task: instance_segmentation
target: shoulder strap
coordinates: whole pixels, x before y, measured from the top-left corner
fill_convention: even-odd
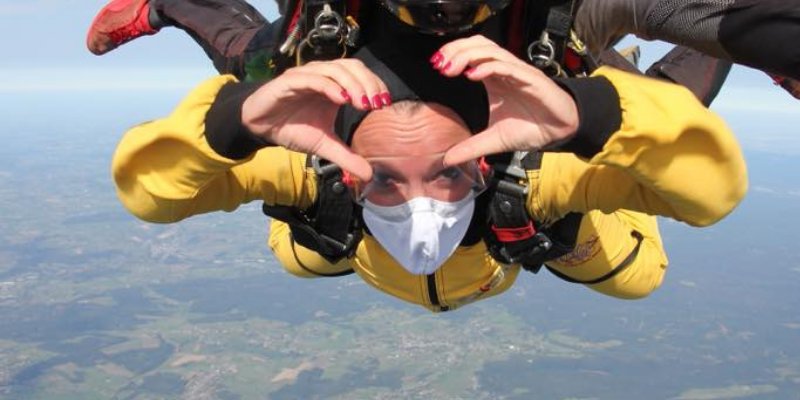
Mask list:
[[[298,244],[316,252],[330,262],[335,263],[343,258],[352,256],[362,237],[361,222],[358,214],[360,210],[352,201],[345,184],[342,180],[343,176],[340,167],[311,155],[309,160],[317,175],[317,198],[313,205],[307,210],[301,210],[295,207],[263,204],[262,209],[266,215],[289,224],[293,240]]]
[[[525,20],[524,29],[526,48],[524,53],[531,64],[551,75],[558,76],[584,74],[596,69],[597,65],[583,45],[573,33],[573,21],[582,0],[539,0],[526,2],[524,16]]]

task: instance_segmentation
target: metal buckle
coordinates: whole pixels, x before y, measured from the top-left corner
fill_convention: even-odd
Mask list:
[[[340,173],[342,169],[335,164],[323,159],[316,155],[311,155],[311,164],[313,169],[318,176],[327,176],[333,173]]]
[[[564,76],[563,71],[560,64],[555,60],[556,52],[554,42],[550,39],[547,31],[545,29],[542,33],[539,39],[533,42],[528,46],[527,51],[528,60],[536,67],[543,71],[550,69],[554,71],[554,76]],[[534,50],[539,50],[535,52]]]
[[[522,166],[522,160],[530,153],[526,151],[518,151],[513,154],[511,161],[507,164],[493,164],[492,168],[495,174],[499,173],[506,176],[497,180],[497,185],[496,190],[511,196],[526,198],[529,191],[528,186],[518,182],[521,180],[527,180],[527,176],[525,170]]]
[[[503,247],[501,251],[508,260],[513,263],[525,263],[527,258],[541,256],[552,248],[553,244],[547,235],[542,232],[537,232],[533,237],[529,239],[535,242],[535,246],[532,246],[525,251],[518,254],[514,255],[508,253],[507,247]]]
[[[341,53],[337,56],[341,58],[345,57],[347,53],[347,43],[350,36],[350,26],[340,14],[332,9],[329,3],[325,3],[322,10],[317,13],[314,18],[314,27],[309,30],[305,38],[301,41],[296,50],[296,65],[302,65],[305,61],[303,54],[306,49],[315,49],[319,46],[331,43],[341,46]]]
[[[527,179],[527,177],[524,168],[522,168],[522,160],[530,153],[526,151],[516,151],[513,155],[511,161],[507,164],[493,164],[492,168],[495,172],[499,172],[514,178],[521,179]]]

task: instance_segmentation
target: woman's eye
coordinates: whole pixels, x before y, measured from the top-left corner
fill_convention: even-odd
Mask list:
[[[374,184],[379,187],[384,187],[389,186],[392,182],[392,178],[390,175],[383,173],[376,172],[373,176],[373,184]]]
[[[445,169],[439,174],[442,176],[448,179],[454,180],[459,178],[461,176],[462,172],[459,168],[455,167],[450,167]]]

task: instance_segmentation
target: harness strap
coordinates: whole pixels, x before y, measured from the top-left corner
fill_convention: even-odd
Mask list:
[[[352,268],[343,270],[343,271],[333,273],[329,273],[317,271],[310,268],[302,262],[294,249],[296,243],[293,236],[290,235],[289,239],[293,250],[293,254],[295,261],[300,268],[313,275],[323,277],[338,277],[350,275],[355,272]]]
[[[343,176],[340,168],[334,164],[321,160],[315,156],[310,156],[309,160],[317,175],[317,198],[314,204],[307,210],[300,210],[294,207],[263,204],[262,211],[269,216],[289,224],[293,241],[298,244],[318,253],[328,261],[335,264],[343,258],[352,256],[362,237],[360,218],[357,218],[357,212],[347,188],[343,181]]]
[[[564,59],[567,43],[570,38],[570,33],[573,23],[573,18],[577,10],[577,1],[573,0],[568,0],[551,7],[548,14],[545,30],[556,44],[556,56],[558,60]]]
[[[505,243],[514,242],[527,239],[535,235],[536,231],[531,221],[526,226],[515,228],[500,228],[495,225],[491,226],[492,229],[500,242]]]
[[[590,280],[578,280],[570,277],[560,272],[553,268],[546,266],[551,273],[563,280],[573,283],[588,285],[600,283],[612,278],[627,268],[631,264],[638,254],[643,240],[643,236],[640,232],[633,230],[631,234],[637,241],[636,245],[629,255],[617,266],[606,274],[598,278]]]
[[[575,75],[596,68],[596,64],[584,49],[578,52],[572,49],[568,45],[573,42],[578,43],[577,39],[573,34],[572,28],[574,19],[582,0],[540,0],[526,3],[525,10],[525,31],[527,48],[524,53],[530,63],[549,74],[562,77],[565,73],[564,66],[571,73]]]
[[[550,226],[545,227],[532,220],[527,210],[528,186],[520,182],[528,180],[525,171],[539,169],[541,164],[541,152],[516,152],[504,163],[495,159],[493,183],[493,195],[489,208],[490,227],[485,237],[490,254],[497,260],[504,263],[520,263],[524,269],[534,273],[539,271],[544,262],[557,258],[572,251],[574,247],[583,214],[571,213]]]

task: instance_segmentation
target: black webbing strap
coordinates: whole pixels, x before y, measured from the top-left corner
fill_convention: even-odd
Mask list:
[[[355,271],[351,268],[346,269],[338,272],[330,273],[314,270],[305,265],[301,259],[299,258],[296,250],[294,250],[295,242],[293,236],[290,235],[290,240],[293,251],[293,254],[295,261],[300,268],[313,275],[323,277],[339,277],[349,275],[354,273]]]
[[[271,206],[264,203],[262,209],[265,214],[271,217],[285,222],[290,226],[292,237],[295,243],[318,253],[331,263],[335,263],[345,257],[351,257],[362,237],[357,211],[347,187],[342,180],[342,173],[340,168],[334,164],[319,159],[311,155],[310,161],[317,175],[317,198],[314,204],[307,210],[300,210],[295,207],[283,206]]]
[[[541,152],[517,152],[505,162],[494,160],[492,186],[493,193],[489,208],[490,225],[485,238],[490,254],[499,261],[505,263],[520,263],[525,270],[536,273],[545,262],[559,257],[572,251],[583,214],[572,213],[548,227],[544,227],[532,220],[527,210],[527,202],[528,186],[519,182],[527,182],[526,170],[538,170],[541,163]]]
[[[630,233],[637,241],[637,243],[629,255],[617,266],[606,274],[598,278],[590,280],[578,280],[570,277],[548,266],[547,269],[552,273],[561,279],[573,283],[578,283],[588,285],[600,283],[612,278],[624,270],[631,264],[638,254],[643,240],[642,234],[635,230]]]
[[[540,0],[538,1],[527,1],[526,6],[526,51],[529,61],[538,68],[553,75],[559,75],[564,66],[568,66],[566,60],[567,46],[571,39],[571,33],[575,16],[580,5],[581,0]]]
[[[552,6],[549,11],[545,29],[548,33],[551,39],[555,44],[556,55],[556,60],[564,60],[565,53],[567,48],[567,44],[570,39],[570,33],[572,28],[574,17],[577,11],[578,0],[568,0]]]

